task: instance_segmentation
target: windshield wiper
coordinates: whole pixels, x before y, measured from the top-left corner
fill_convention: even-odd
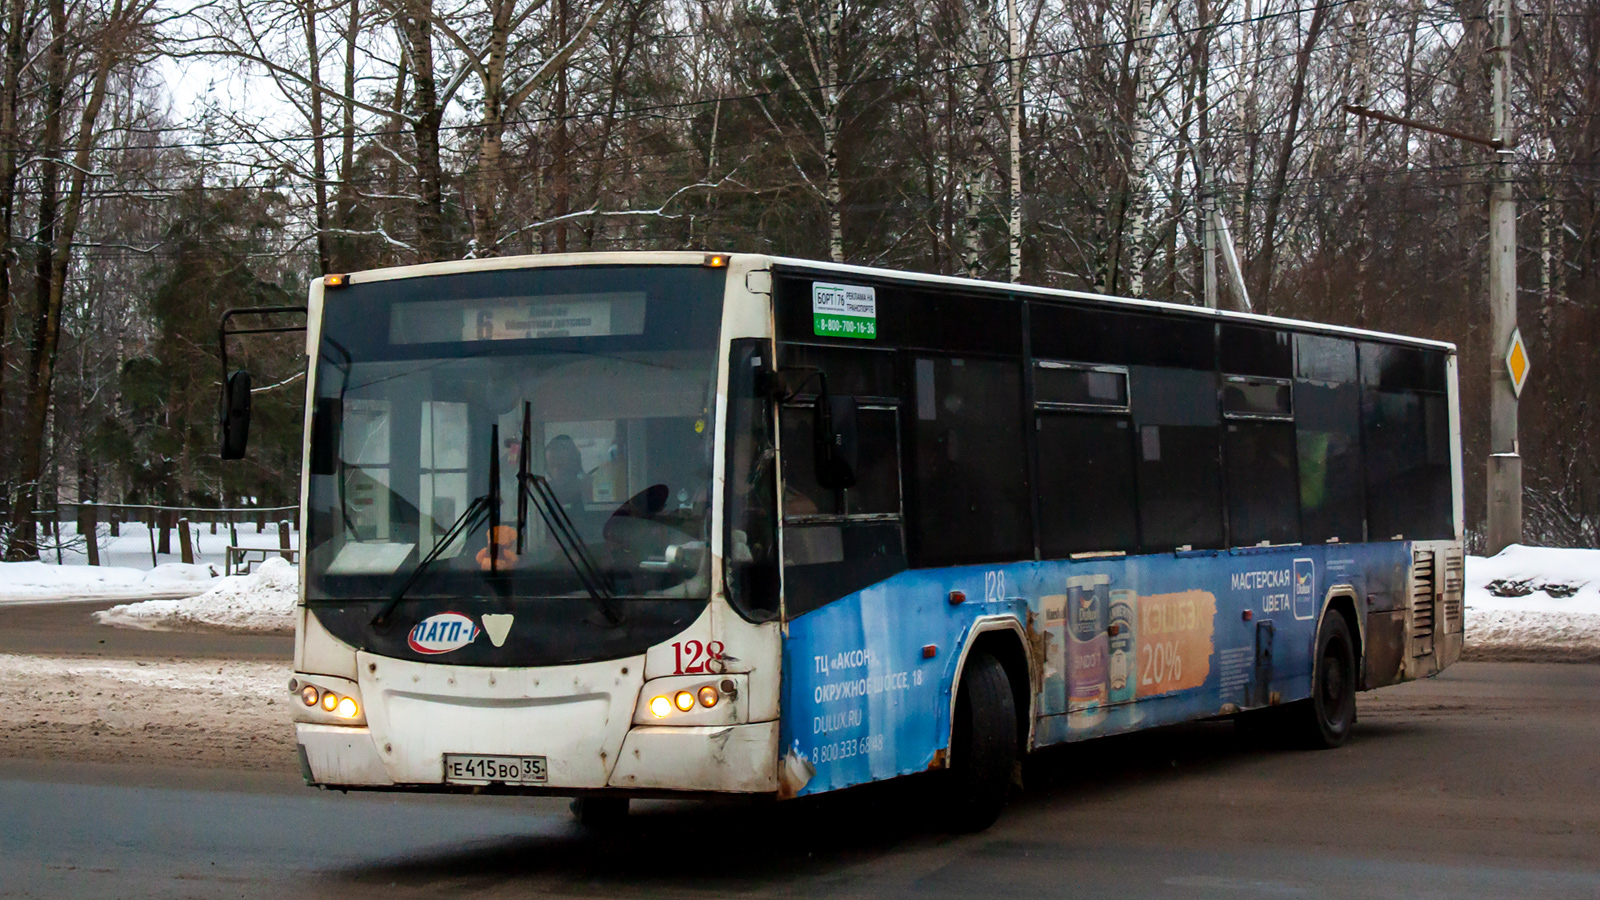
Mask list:
[[[604,575],[593,553],[557,498],[547,478],[530,472],[531,402],[525,401],[517,478],[518,491],[517,550],[519,556],[523,551],[528,517],[527,513],[529,502],[533,504],[586,591],[599,605],[608,625],[616,625],[621,621],[612,605],[615,595],[611,580]]]
[[[500,523],[500,483],[498,423],[491,426],[491,441],[489,463],[489,492],[473,499],[440,540],[436,542],[394,594],[370,621],[371,627],[380,628],[386,625],[391,614],[405,598],[406,594],[432,564],[437,561],[455,540],[474,531],[481,524],[487,520],[489,540],[488,544],[491,572],[499,569],[499,544],[495,536]]]

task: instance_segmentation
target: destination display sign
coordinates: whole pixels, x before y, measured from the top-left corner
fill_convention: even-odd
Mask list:
[[[646,296],[644,292],[618,292],[512,297],[495,297],[458,301],[432,301],[398,304],[391,314],[391,343],[403,344],[451,341],[472,342],[637,335],[643,333]]]

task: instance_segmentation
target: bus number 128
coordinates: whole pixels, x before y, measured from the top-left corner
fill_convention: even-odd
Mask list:
[[[675,658],[675,674],[692,674],[709,672],[710,660],[719,659],[723,656],[724,646],[721,641],[711,641],[703,645],[699,640],[689,640],[684,642],[672,642]],[[688,659],[688,667],[684,665],[686,655]]]

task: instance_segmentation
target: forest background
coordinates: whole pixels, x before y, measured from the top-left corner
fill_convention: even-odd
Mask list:
[[[1486,205],[1493,155],[1472,144],[1347,114],[1349,103],[1480,135],[1490,131],[1490,37],[1484,0],[1013,0],[910,0],[0,0],[0,540],[10,558],[32,558],[41,543],[31,512],[74,500],[204,506],[292,504],[297,499],[303,360],[298,336],[261,337],[233,349],[258,385],[251,459],[224,467],[216,460],[217,318],[229,306],[301,302],[308,280],[321,274],[450,258],[592,250],[700,248],[766,252],[1202,303],[1202,208],[1209,195],[1228,219],[1255,311],[1445,339],[1461,346],[1469,530],[1482,534],[1489,370]],[[1600,5],[1588,0],[1517,0],[1512,51],[1520,320],[1534,366],[1521,406],[1529,542],[1600,546],[1600,455],[1591,450],[1600,392]]]

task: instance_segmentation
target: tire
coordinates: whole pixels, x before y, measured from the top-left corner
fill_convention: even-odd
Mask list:
[[[571,801],[570,808],[574,817],[583,828],[595,830],[605,830],[615,828],[625,821],[628,813],[629,800],[625,797],[581,797]]]
[[[1309,749],[1330,749],[1342,746],[1348,741],[1356,720],[1356,697],[1358,678],[1353,638],[1344,616],[1335,611],[1326,615],[1317,639],[1311,698],[1294,705],[1291,719],[1294,742]]]
[[[981,831],[995,822],[1006,803],[1018,757],[1017,714],[1009,680],[1001,664],[993,656],[983,653],[974,655],[966,664],[956,705],[945,794],[944,813],[950,830],[961,832]]]

